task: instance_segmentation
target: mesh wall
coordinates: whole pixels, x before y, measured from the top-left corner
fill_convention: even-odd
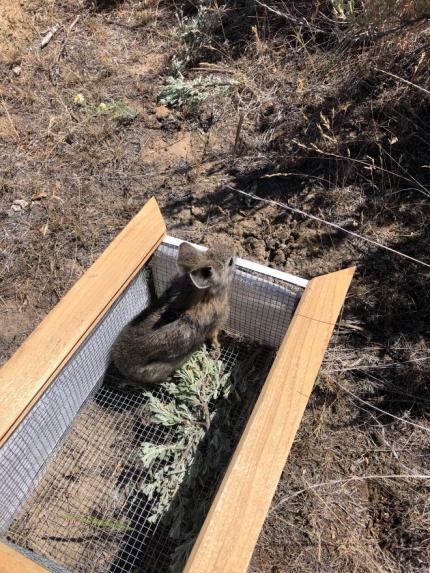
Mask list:
[[[300,296],[302,290],[284,282],[242,267],[236,267],[231,288],[231,308],[228,329],[233,334],[242,336],[251,341],[277,348],[282,340]],[[154,255],[152,265],[154,273],[154,281],[157,295],[164,291],[167,285],[177,272],[177,266],[178,246],[162,243]]]
[[[141,272],[77,351],[1,450],[0,455],[0,530],[7,541],[13,543],[52,572],[113,573],[161,572],[169,570],[170,557],[175,547],[162,522],[151,523],[147,520],[155,504],[140,492],[146,472],[137,461],[140,443],[150,441],[158,445],[171,439],[170,433],[149,421],[145,394],[121,392],[115,389],[116,372],[107,370],[110,347],[123,326],[150,303],[150,275],[158,295],[176,272],[177,247],[163,243],[152,258],[151,268]],[[273,351],[284,335],[299,295],[291,286],[243,268],[237,268],[232,287],[232,305],[228,336],[224,338],[220,357],[226,371],[231,371],[239,362],[258,355],[260,379],[250,378],[250,401],[237,415],[238,428],[243,428],[249,413],[249,403],[254,402],[273,359]],[[265,346],[257,353],[255,342]],[[164,399],[160,388],[157,395]],[[220,468],[219,480],[225,468]]]
[[[116,391],[103,385],[86,402],[73,423],[72,429],[6,533],[8,541],[48,559],[43,565],[55,573],[57,564],[70,571],[84,573],[134,573],[138,571],[158,573],[169,570],[170,559],[175,547],[162,520],[152,523],[147,520],[155,509],[156,499],[149,499],[140,492],[147,470],[139,462],[139,450],[141,443],[148,441],[156,445],[170,443],[172,436],[170,432],[150,422],[147,407],[147,399],[143,393],[129,393]],[[226,372],[231,371],[238,362],[254,357],[255,349],[230,340],[225,343],[220,356]],[[252,403],[256,397],[272,360],[270,352],[265,357],[260,353],[260,379],[253,378]],[[249,411],[242,412],[239,405],[236,413],[238,426],[242,429]],[[162,401],[166,399],[161,389],[153,393]],[[156,461],[150,469],[156,471],[162,462]],[[225,468],[219,468],[220,480]]]
[[[118,333],[134,316],[148,305],[150,296],[145,273],[142,273],[128,288],[93,332],[84,342],[64,368],[2,448],[0,452],[0,532],[4,532],[16,512],[36,483],[47,460],[58,445],[85,400],[103,378],[108,362],[110,348]]]

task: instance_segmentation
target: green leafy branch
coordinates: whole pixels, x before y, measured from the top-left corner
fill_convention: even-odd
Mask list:
[[[236,81],[232,79],[227,79],[221,80],[212,75],[205,77],[199,76],[193,79],[186,80],[180,72],[176,77],[170,76],[166,79],[166,82],[161,91],[159,97],[159,101],[171,107],[182,108],[186,106],[191,113],[196,113],[201,103],[211,96],[218,95],[224,95],[230,92],[233,87],[237,85]]]
[[[257,368],[259,349],[246,360],[239,362],[232,372],[226,372],[223,363],[204,347],[193,355],[185,365],[176,372],[172,380],[162,385],[165,396],[163,400],[147,391],[148,403],[152,422],[169,429],[171,438],[166,444],[142,443],[139,454],[140,460],[147,471],[141,490],[150,500],[154,500],[153,510],[147,521],[156,524],[161,518],[165,526],[169,527],[169,536],[178,543],[172,557],[171,572],[181,571],[207,512],[221,471],[226,467],[237,437],[238,419],[237,407],[240,402],[246,416],[246,406],[251,403],[253,393],[249,391],[249,385],[261,377],[261,370]]]

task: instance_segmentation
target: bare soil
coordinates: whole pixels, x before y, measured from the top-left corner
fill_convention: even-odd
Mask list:
[[[428,572],[430,561],[428,496],[429,454],[429,364],[430,312],[429,269],[285,209],[240,195],[237,190],[276,200],[383,243],[429,264],[429,131],[429,22],[410,2],[386,3],[379,14],[366,13],[369,20],[334,26],[335,16],[327,4],[268,2],[282,17],[254,2],[227,2],[227,16],[211,62],[198,62],[186,72],[192,79],[199,65],[238,82],[231,94],[209,98],[195,117],[183,109],[161,110],[158,95],[168,76],[171,57],[183,50],[174,31],[176,10],[194,13],[188,2],[44,2],[3,0],[0,21],[0,210],[1,225],[0,358],[4,362],[150,196],[157,197],[171,234],[208,245],[226,236],[234,241],[239,255],[306,277],[357,264],[356,278],[343,313],[343,321],[332,344],[256,548],[250,570],[277,573],[289,571]],[[139,113],[133,121],[118,121],[74,104],[75,95],[82,94],[89,107],[110,100],[122,101]],[[40,48],[41,37],[56,24],[63,25],[44,49]],[[233,153],[240,111],[245,115],[238,146]],[[23,198],[29,206],[13,211],[14,200]]]
[[[49,465],[47,471],[8,532],[8,538],[17,544],[42,555],[74,571],[107,571],[114,561],[125,531],[131,527],[126,503],[130,489],[134,484],[124,480],[125,468],[123,451],[133,451],[134,427],[140,416],[105,408],[94,401],[87,405],[83,414],[78,419],[58,454]],[[94,545],[100,548],[94,552]]]

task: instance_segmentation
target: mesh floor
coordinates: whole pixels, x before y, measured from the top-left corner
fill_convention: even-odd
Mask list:
[[[57,571],[55,562],[72,572],[91,573],[128,573],[169,571],[171,555],[175,547],[162,521],[152,524],[147,521],[155,502],[144,496],[141,491],[146,471],[139,462],[138,454],[141,442],[164,443],[171,439],[171,434],[162,427],[151,423],[146,398],[142,393],[119,392],[103,385],[86,400],[61,447],[47,466],[44,476],[18,514],[7,532],[8,541],[52,560],[51,571]],[[254,373],[247,402],[239,405],[234,413],[238,439],[273,358],[273,351],[258,352],[260,378],[256,381]],[[220,358],[228,372],[238,363],[256,355],[256,348],[233,340],[227,340],[221,351]],[[219,482],[226,467],[222,467],[214,480]],[[162,389],[155,389],[155,393],[162,399]]]
[[[0,533],[6,541],[54,573],[136,573],[169,571],[174,544],[162,519],[157,523],[149,522],[155,504],[142,493],[146,471],[138,460],[141,443],[150,441],[156,445],[171,441],[172,434],[151,423],[146,398],[143,394],[114,391],[102,383],[109,362],[110,348],[120,330],[166,288],[177,269],[178,246],[167,240],[160,245],[151,260],[130,284],[56,377],[0,451]],[[233,451],[273,359],[273,354],[282,339],[289,324],[302,289],[268,273],[242,264],[236,268],[231,287],[231,311],[226,330],[231,338],[225,340],[220,357],[227,371],[234,369],[237,364],[249,359],[249,370],[242,369],[241,378],[249,384],[249,390],[231,413],[233,419],[229,434]],[[207,491],[212,494],[223,475],[227,462],[212,477]],[[112,383],[115,373],[111,371],[108,375]],[[206,453],[203,438],[201,452]],[[247,340],[240,344],[238,337]]]

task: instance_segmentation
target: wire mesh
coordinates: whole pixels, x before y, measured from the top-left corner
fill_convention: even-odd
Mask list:
[[[139,461],[139,451],[142,443],[164,444],[172,439],[171,432],[150,422],[146,394],[121,392],[103,385],[87,402],[76,418],[69,434],[53,460],[48,466],[43,477],[8,530],[7,539],[17,545],[46,557],[76,573],[103,573],[160,572],[169,570],[170,557],[175,546],[162,522],[150,523],[147,518],[153,513],[157,501],[146,497],[141,491],[148,470]],[[220,357],[226,372],[232,370],[237,363],[250,357],[255,351],[248,346],[230,340],[223,347]],[[242,413],[239,406],[236,414],[239,425],[245,423],[248,411]],[[270,360],[262,361],[260,383],[264,380],[265,372]],[[161,400],[165,399],[161,388],[152,392]],[[254,399],[260,386],[253,380]],[[271,352],[267,350],[267,358],[271,359]],[[220,468],[220,478],[225,468]]]
[[[163,522],[151,523],[148,519],[154,508],[155,501],[141,493],[147,471],[139,461],[139,448],[143,442],[161,444],[172,439],[172,433],[150,422],[146,394],[121,392],[103,384],[103,379],[113,381],[118,374],[108,368],[110,347],[121,328],[150,303],[152,283],[157,295],[162,292],[176,272],[177,247],[163,243],[152,258],[151,265],[134,280],[94,331],[80,347],[0,452],[0,528],[6,540],[44,560],[43,565],[54,573],[69,571],[75,573],[136,573],[168,571],[171,555],[175,547]],[[238,437],[273,358],[273,352],[284,335],[299,296],[299,290],[263,275],[243,269],[236,269],[232,289],[231,317],[228,327],[229,337],[224,338],[220,358],[226,371],[232,371],[239,362],[255,356],[255,342],[268,347],[260,353],[260,376],[258,381],[252,380],[249,401],[236,411]],[[156,393],[163,400],[163,389],[156,389]],[[217,480],[221,478],[225,468],[220,468]]]
[[[135,279],[94,331],[79,348],[10,438],[0,450],[0,533],[4,533],[17,510],[27,497],[42,473],[44,467],[68,430],[71,423],[85,400],[102,379],[108,363],[110,347],[121,328],[139,312],[150,303],[150,294],[146,270]]]
[[[231,287],[231,304],[230,315],[227,330],[235,335],[242,336],[249,340],[276,348],[281,342],[301,294],[302,289],[266,275],[238,266],[235,271]],[[178,246],[162,243],[154,255],[152,265],[156,292],[158,296],[171,281],[177,271],[176,261],[178,254]]]

